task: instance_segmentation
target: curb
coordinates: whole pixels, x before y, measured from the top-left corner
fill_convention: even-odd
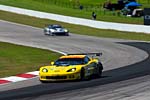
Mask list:
[[[12,76],[8,77],[0,78],[0,85],[9,84],[10,83],[22,81],[31,79],[39,76],[39,71],[32,71],[34,72],[29,72],[22,74],[17,74],[16,76]],[[24,26],[33,27],[31,28],[41,29],[39,28],[38,28],[26,25],[15,23],[6,21],[0,20],[1,21],[13,24]],[[53,49],[49,49],[41,47],[40,48],[49,50],[60,53],[61,54],[66,55],[66,53]],[[32,46],[31,47],[39,48],[40,47]],[[10,41],[6,41],[4,42],[8,42]],[[23,44],[18,44],[21,45]],[[28,46],[30,45],[25,45]],[[12,43],[11,41],[10,43]],[[15,42],[14,44],[16,44]]]
[[[38,76],[39,75],[39,71],[32,71],[34,72],[30,72],[22,74],[17,74],[16,76],[12,76],[3,78],[0,78],[0,85],[2,85],[8,83],[17,82],[27,80]]]

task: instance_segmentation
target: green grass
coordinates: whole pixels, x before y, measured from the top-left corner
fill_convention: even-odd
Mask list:
[[[46,50],[34,48],[23,46],[17,45],[1,42],[0,43],[0,73],[0,77],[4,77],[12,75],[15,75],[20,73],[24,73],[26,72],[38,70],[40,66],[45,65],[51,64],[50,63],[50,61],[52,61],[59,57],[60,55],[60,54]]]
[[[83,5],[98,5],[102,4],[107,1],[109,0],[35,0],[33,1],[46,2],[50,2],[48,3],[55,2],[68,3],[79,3]],[[142,4],[146,4],[150,3],[150,0],[135,0],[138,2]],[[110,0],[112,4],[113,3],[117,3],[117,0]]]
[[[69,29],[70,31],[70,32],[78,34],[87,35],[95,36],[98,37],[115,38],[124,39],[139,40],[150,41],[150,35],[148,34],[139,33],[125,32],[110,30],[104,30],[100,29],[92,28],[85,26],[76,25],[60,22],[52,20],[42,19],[37,18],[28,16],[22,15],[0,11],[0,19],[6,20],[14,22],[28,25],[37,27],[42,28],[46,25],[44,24],[50,24],[48,23],[55,24],[60,24],[65,27]]]
[[[50,61],[52,61],[56,59],[56,58],[61,55],[47,50],[38,49],[27,47],[9,44],[0,42],[0,77],[8,76],[26,72],[30,71],[34,71],[38,69],[40,65],[46,65],[50,63]],[[22,15],[12,13],[1,11],[0,12],[0,19],[14,22],[24,24],[42,28],[47,24],[51,23],[52,24],[60,24],[69,29],[71,32],[84,35],[89,35],[98,37],[115,38],[128,39],[139,40],[150,41],[150,35],[141,33],[134,33],[124,32],[109,30],[102,30],[88,27],[84,26],[75,25],[59,22],[51,20],[43,19]]]
[[[0,69],[0,77],[8,76],[26,72],[30,71],[34,71],[38,69],[40,67],[38,66],[46,65],[60,56],[60,54],[46,50],[39,49],[28,47],[16,45],[0,42]],[[47,24],[51,23],[52,24],[60,24],[67,28],[73,33],[75,33],[85,35],[89,35],[98,37],[115,38],[138,40],[150,41],[150,35],[146,34],[139,33],[123,32],[111,30],[103,30],[87,27],[85,26],[75,25],[59,22],[51,20],[43,19],[36,18],[23,15],[16,14],[2,11],[0,11],[0,19],[14,22],[33,26],[42,28]],[[0,3],[24,8],[33,9],[41,11],[56,13],[66,15],[80,17],[86,18],[90,18],[91,12],[92,11],[81,11],[77,9],[70,9],[56,5],[52,4],[44,4],[39,1],[38,3],[37,0],[28,0],[28,2],[25,1],[27,0],[0,0]],[[132,23],[141,24],[143,23],[141,18],[127,18],[123,16],[117,17],[119,16],[112,16],[110,12],[105,12],[108,13],[104,15],[103,12],[99,12],[98,15],[98,20],[111,21],[128,23]],[[90,3],[94,5],[98,3],[100,1],[98,0],[86,0],[87,2],[80,0],[81,2],[86,3],[84,4]],[[67,3],[67,0],[63,0],[66,1]],[[94,1],[92,2],[89,1]],[[66,13],[63,12],[68,12]]]
[[[117,12],[116,12],[112,13],[114,12],[106,11],[106,9],[104,13],[104,11],[101,6],[102,6],[102,3],[106,0],[80,0],[80,4],[81,3],[85,5],[90,5],[95,6],[97,7],[92,9],[86,8],[84,9],[86,10],[73,9],[72,4],[73,6],[72,2],[70,5],[67,4],[71,2],[68,0],[36,0],[4,0],[0,0],[0,4],[11,5],[11,6],[15,6],[23,8],[31,9],[36,10],[47,12],[60,14],[70,16],[80,17],[85,18],[91,19],[91,13],[92,11],[96,11],[97,15],[97,20],[107,21],[112,22],[126,23],[139,24],[143,24],[143,18],[133,18],[122,16],[123,15],[117,16]],[[143,0],[139,0],[143,5],[143,7],[150,7],[150,4]],[[54,3],[54,1],[57,1],[57,3]],[[112,1],[115,2],[115,0]],[[115,13],[116,15],[114,15]],[[68,13],[65,13],[66,12]]]

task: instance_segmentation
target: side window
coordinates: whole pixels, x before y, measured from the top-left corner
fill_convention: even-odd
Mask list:
[[[90,60],[87,56],[84,58],[84,63],[87,64]]]

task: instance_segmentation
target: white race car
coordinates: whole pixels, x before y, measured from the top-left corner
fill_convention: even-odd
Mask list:
[[[64,28],[60,25],[52,24],[53,25],[48,25],[48,26],[44,28],[44,34],[47,35],[53,36],[56,35],[62,35],[69,36],[69,30],[68,30]]]

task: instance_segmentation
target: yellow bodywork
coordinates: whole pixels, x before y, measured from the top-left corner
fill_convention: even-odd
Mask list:
[[[47,79],[47,81],[54,80],[54,81],[59,80],[73,80],[81,78],[80,77],[80,66],[62,66],[64,67],[60,66],[62,67],[56,66],[45,66],[40,68],[40,74],[39,72],[40,78],[40,80],[46,81]],[[66,72],[69,70],[74,68],[75,68],[77,69],[73,72]],[[45,72],[41,71],[45,68],[49,71]]]
[[[90,59],[90,60],[87,64],[77,65],[60,66],[52,65],[48,66],[44,66],[40,68],[39,73],[40,81],[55,81],[70,80],[74,80],[82,78],[80,76],[81,68],[85,67],[84,68],[88,70],[85,70],[85,73],[87,76],[93,73],[93,67],[88,65],[91,65],[92,62],[96,63],[99,61],[96,59]],[[69,58],[83,58],[86,56],[84,55],[68,55],[66,56],[62,56],[58,59]]]

